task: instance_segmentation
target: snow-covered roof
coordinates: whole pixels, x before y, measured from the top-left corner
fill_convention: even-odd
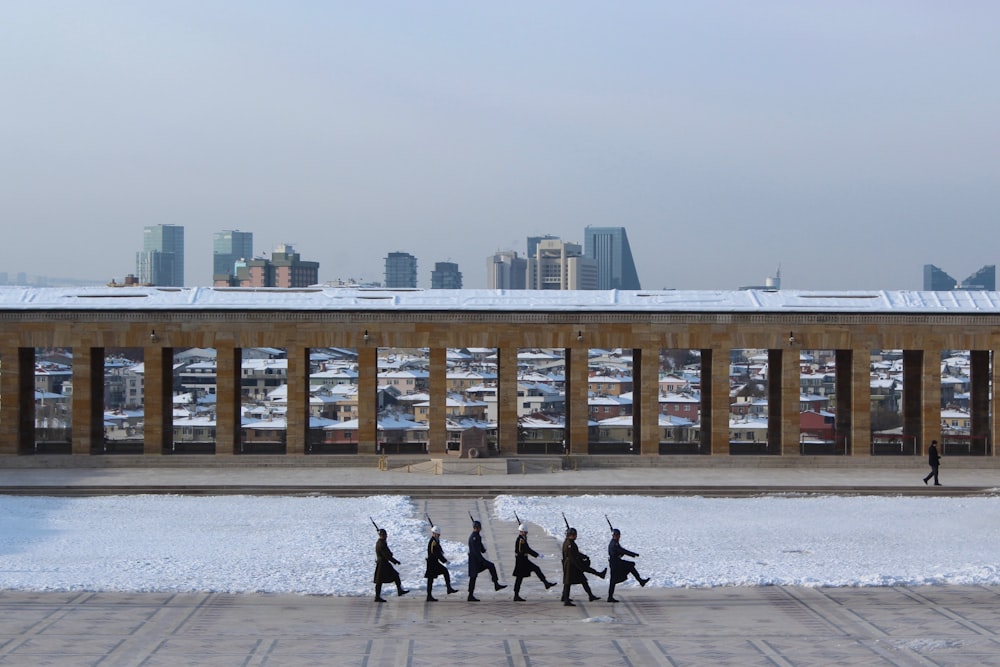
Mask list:
[[[453,310],[486,311],[539,311],[744,312],[802,312],[1000,314],[1000,292],[980,291],[893,291],[705,290],[571,291],[549,290],[444,290],[313,287],[296,289],[211,287],[106,287],[54,288],[11,286],[0,287],[0,310],[13,311],[136,309],[141,310],[371,311],[430,311]]]

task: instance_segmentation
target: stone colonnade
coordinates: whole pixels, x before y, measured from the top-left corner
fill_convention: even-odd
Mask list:
[[[903,349],[903,432],[914,437],[918,454],[934,439],[940,440],[940,355],[946,349],[971,350],[971,402],[972,435],[993,443],[997,434],[997,368],[992,353],[1000,347],[994,319],[966,315],[702,313],[410,311],[343,312],[279,311],[147,311],[105,310],[5,313],[0,321],[0,454],[11,455],[31,451],[33,433],[34,350],[43,346],[73,349],[72,454],[87,456],[103,436],[103,361],[107,347],[144,348],[145,374],[145,455],[161,455],[171,436],[173,349],[191,347],[215,348],[217,356],[216,456],[229,456],[240,450],[240,350],[249,347],[276,347],[288,350],[287,455],[303,455],[307,439],[310,348],[349,347],[358,351],[359,377],[359,404],[359,455],[376,453],[377,351],[379,347],[430,348],[430,454],[445,453],[446,349],[469,347],[494,348],[498,351],[498,440],[503,451],[517,450],[517,353],[524,348],[560,348],[566,350],[567,445],[571,455],[587,453],[587,385],[589,348],[633,348],[634,400],[634,439],[643,455],[658,455],[658,374],[660,349],[700,349],[702,361],[702,444],[714,455],[729,454],[729,354],[732,349],[767,349],[770,368],[768,443],[779,443],[782,456],[799,456],[799,354],[802,349],[836,350],[837,437],[849,456],[870,455],[870,356],[872,350]]]

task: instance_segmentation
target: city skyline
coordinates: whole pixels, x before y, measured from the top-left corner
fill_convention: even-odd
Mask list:
[[[0,8],[0,53],[11,66],[0,72],[7,102],[0,111],[0,214],[5,226],[0,272],[108,281],[133,272],[137,230],[164,223],[185,226],[187,285],[209,285],[212,273],[211,235],[221,229],[252,229],[261,249],[289,243],[321,265],[320,280],[380,281],[385,252],[404,247],[424,264],[450,260],[462,267],[467,288],[486,287],[483,258],[546,233],[580,244],[584,227],[627,227],[641,284],[648,289],[728,289],[759,282],[780,264],[787,289],[918,289],[923,264],[934,263],[961,277],[996,261],[1000,176],[1000,90],[987,84],[1000,53],[992,28],[1000,18],[1000,6],[980,2],[955,8],[928,2],[766,2],[662,3],[640,0],[618,9],[594,2],[411,5],[407,3],[251,6],[231,1],[127,6],[55,0],[49,3],[14,3]],[[418,285],[429,287],[429,271],[423,270]]]

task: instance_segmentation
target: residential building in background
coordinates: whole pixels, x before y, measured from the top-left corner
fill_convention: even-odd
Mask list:
[[[527,261],[525,257],[519,257],[516,251],[510,250],[506,251],[499,251],[487,259],[487,289],[521,290],[526,289]]]
[[[273,251],[270,259],[261,258],[246,260],[237,260],[235,268],[235,281],[225,282],[215,284],[229,284],[244,287],[263,287],[296,288],[314,285],[319,282],[318,278],[319,262],[303,261],[291,245],[281,244]]]
[[[596,289],[605,290],[611,289],[632,290],[641,289],[625,227],[597,227],[587,226],[585,230],[584,255],[596,261],[598,269],[598,283]]]
[[[136,254],[136,275],[141,283],[162,286],[184,286],[184,226],[168,224],[144,227],[143,250]]]
[[[459,270],[457,263],[449,262],[437,262],[434,269],[431,274],[431,289],[462,289],[462,274]]]
[[[557,238],[549,237],[544,239],[539,239],[535,245],[535,254],[528,258],[527,288],[538,290],[597,290],[598,278],[598,266],[596,261],[583,255],[581,244],[564,242]]]
[[[417,260],[415,256],[404,252],[390,252],[385,259],[385,288],[417,288]]]
[[[213,284],[219,284],[220,280],[225,280],[236,274],[236,262],[240,260],[249,260],[253,258],[253,234],[249,232],[244,232],[233,230],[224,230],[213,234]]]
[[[988,265],[984,266],[960,283],[935,265],[925,264],[924,269],[923,290],[929,291],[976,290],[995,291],[996,287],[995,275],[996,271],[995,265]]]

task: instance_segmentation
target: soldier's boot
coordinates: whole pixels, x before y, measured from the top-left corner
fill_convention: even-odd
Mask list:
[[[494,588],[495,586],[495,591],[498,591],[503,589],[507,587],[508,586],[504,584],[500,584],[498,580],[493,580]]]
[[[397,577],[395,583],[397,590],[397,595],[402,596],[410,592],[406,589],[402,588],[401,581],[399,577]]]
[[[432,596],[432,592],[433,580],[428,578],[427,583],[427,592],[426,601],[437,601],[437,599]]]
[[[446,572],[445,576],[446,590],[447,594],[452,594],[458,592],[458,590],[452,587],[450,577]]]
[[[381,596],[382,584],[380,583],[375,585],[375,602],[386,602],[386,600]]]
[[[467,601],[473,602],[477,602],[480,600],[474,596],[474,592],[476,583],[476,579],[470,579],[468,592]]]
[[[522,580],[519,576],[515,581],[514,588],[514,596],[513,601],[525,601],[519,594],[521,586]]]
[[[588,595],[590,601],[594,601],[599,599],[598,596],[594,595],[587,582],[585,581],[581,584]]]
[[[616,586],[614,582],[609,585],[608,596],[607,601],[610,603],[615,603],[619,602],[614,598],[614,591]]]

